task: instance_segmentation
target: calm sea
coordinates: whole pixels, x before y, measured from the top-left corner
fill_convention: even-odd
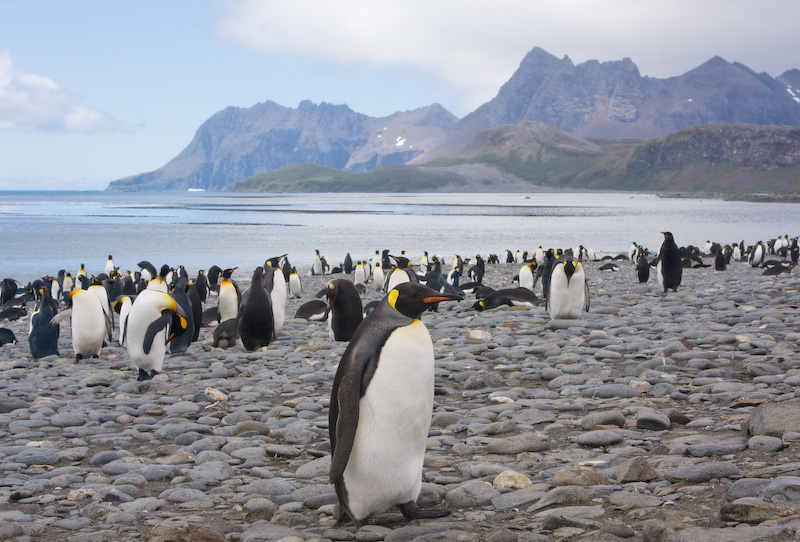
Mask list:
[[[670,199],[648,194],[612,193],[450,194],[243,194],[200,192],[155,192],[149,193],[0,191],[0,275],[25,281],[64,269],[75,272],[83,262],[90,273],[101,273],[109,254],[121,269],[136,269],[140,259],[156,264],[184,265],[191,275],[210,266],[240,267],[240,278],[268,258],[286,253],[302,273],[310,268],[316,248],[335,266],[349,252],[354,260],[369,258],[377,250],[405,251],[414,260],[425,252],[443,255],[448,263],[454,253],[464,256],[543,248],[573,247],[582,244],[600,253],[626,252],[633,240],[655,251],[663,238],[661,231],[672,231],[679,245],[702,244],[708,239],[725,243],[743,240],[748,244],[785,234],[800,235],[799,203],[732,202],[709,199]]]

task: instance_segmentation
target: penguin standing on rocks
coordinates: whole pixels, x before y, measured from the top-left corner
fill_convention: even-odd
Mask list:
[[[722,271],[726,270],[727,264],[727,259],[724,251],[721,250],[715,254],[714,266],[716,271]]]
[[[358,261],[355,267],[354,274],[354,284],[366,284],[367,280],[367,275],[366,268],[365,264],[360,261]]]
[[[272,269],[268,270],[262,267],[257,267],[253,274],[250,286],[242,297],[241,306],[239,311],[238,334],[245,348],[251,351],[269,345],[274,335],[274,316],[271,297],[264,284],[264,272],[269,273],[267,282],[271,285],[275,275]],[[281,285],[286,287],[281,279]]]
[[[187,293],[188,281],[186,277],[180,277],[171,292],[170,295],[180,309],[181,313],[186,316],[186,324],[185,331],[175,336],[169,343],[169,349],[170,353],[178,353],[187,351],[196,334],[195,326],[194,311],[191,302]]]
[[[334,485],[339,501],[339,526],[350,517],[358,527],[371,515],[398,506],[406,519],[438,518],[450,514],[445,510],[422,510],[415,504],[421,489],[421,476],[432,412],[434,392],[434,351],[429,332],[419,318],[431,304],[449,300],[451,296],[441,294],[419,283],[401,283],[387,294],[358,327],[340,361],[333,384],[329,412],[329,426],[332,457],[330,471],[330,482]]]
[[[640,283],[644,283],[648,282],[650,273],[650,266],[644,251],[640,249],[638,254],[637,263],[637,276]]]
[[[749,261],[750,267],[758,267],[763,266],[764,261],[765,257],[765,250],[762,241],[758,241],[754,247],[750,255]]]
[[[301,297],[302,293],[302,284],[299,276],[295,267],[291,267],[291,272],[289,276],[289,291],[291,296],[295,298]]]
[[[276,333],[282,329],[286,319],[287,285],[282,272],[279,266],[279,262],[285,255],[268,259],[263,268],[263,275],[262,282],[271,299],[271,304],[273,315],[272,321],[273,327],[273,339]]]
[[[50,321],[55,325],[67,319],[71,319],[71,332],[73,348],[76,361],[92,357],[97,357],[105,341],[111,334],[111,323],[98,296],[93,293],[83,289],[77,289],[70,292],[71,309],[61,311]]]
[[[314,262],[313,263],[311,273],[313,275],[323,275],[323,267],[322,260],[318,248],[315,252]]]
[[[326,290],[329,335],[333,341],[350,341],[356,329],[363,320],[363,308],[360,296],[353,283],[346,279],[337,279],[329,281]]]
[[[52,297],[50,289],[46,287],[42,287],[38,290],[41,296],[37,302],[34,311],[31,316],[29,331],[29,345],[32,357],[37,359],[52,355],[58,355],[58,340],[60,332],[60,325],[50,323],[58,312],[57,303]]]
[[[534,286],[535,285],[534,278],[534,270],[536,269],[537,265],[535,261],[526,264],[521,267],[519,273],[518,278],[519,282],[519,286],[527,289],[533,292]]]
[[[222,280],[219,285],[218,320],[221,323],[231,319],[236,319],[238,315],[241,296],[238,286],[230,277],[236,268],[230,268],[223,271],[222,276]]]
[[[188,316],[170,295],[159,290],[145,289],[136,298],[131,307],[127,320],[124,342],[130,357],[130,366],[138,371],[137,381],[150,380],[161,371],[166,351],[166,345],[173,337],[187,329],[187,320]]]
[[[590,306],[588,284],[586,280],[582,264],[573,257],[568,255],[563,255],[554,262],[548,284],[548,293],[546,299],[546,307],[552,319],[577,319],[584,310],[588,312]]]
[[[650,264],[656,266],[659,285],[662,287],[664,294],[669,289],[676,291],[680,285],[682,276],[682,258],[678,247],[671,232],[662,232],[664,236],[664,240],[660,247],[658,255]]]

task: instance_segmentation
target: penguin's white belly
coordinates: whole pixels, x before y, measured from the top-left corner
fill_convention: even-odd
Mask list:
[[[166,351],[166,329],[159,331],[154,338],[149,353],[144,352],[144,341],[147,330],[151,323],[161,317],[161,313],[156,308],[152,308],[148,297],[144,297],[134,302],[128,314],[126,326],[126,346],[132,366],[137,369],[161,371]],[[144,292],[139,296],[147,296]]]
[[[376,268],[374,272],[373,281],[374,279],[375,289],[378,291],[382,290],[384,283],[384,274],[381,268]]]
[[[408,275],[405,270],[399,269],[395,269],[391,274],[386,290],[387,293],[391,291],[398,285],[406,282],[410,282]]]
[[[525,266],[520,270],[519,277],[519,285],[532,291],[534,286],[533,281],[533,275],[529,267]]]
[[[273,316],[273,329],[276,334],[282,328],[285,322],[285,310],[287,299],[287,293],[286,284],[282,273],[275,272],[273,288],[272,292],[270,293]]]
[[[126,345],[130,358],[131,365],[138,370],[140,368],[148,372],[153,371],[160,372],[162,368],[164,359],[166,352],[166,329],[158,332],[155,336],[149,353],[145,354],[143,349],[144,333],[146,326],[143,331],[139,329],[133,330],[134,326],[129,325],[128,334],[128,339]]]
[[[302,292],[301,282],[300,281],[299,276],[295,275],[290,276],[289,284],[290,292],[293,297],[300,297]]]
[[[220,319],[220,323],[233,318],[236,318],[238,314],[238,297],[233,286],[231,285],[222,285],[220,288],[220,292],[218,310]]]
[[[568,283],[566,277],[563,273],[553,273],[549,287],[548,302],[548,311],[552,319],[578,319],[586,305],[585,290],[585,280],[582,274],[577,273],[573,275]]]
[[[664,288],[664,279],[662,269],[663,264],[662,260],[659,260],[656,267],[659,286],[660,286],[663,291]]]
[[[366,282],[366,276],[363,267],[359,267],[355,269],[354,279],[354,283],[357,284],[365,284]]]
[[[434,371],[433,347],[427,328],[420,320],[412,324],[394,331],[381,351],[378,367],[359,404],[360,412],[353,448],[343,475],[348,494],[349,508],[355,517],[361,519],[377,512],[382,512],[395,505],[416,500],[421,489],[421,475],[433,405]]]
[[[88,298],[82,303],[73,303],[72,323],[71,330],[74,353],[86,358],[99,354],[107,334],[106,321],[104,313],[96,298]]]

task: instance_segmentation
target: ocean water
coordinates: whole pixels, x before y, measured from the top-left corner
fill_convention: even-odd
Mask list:
[[[119,268],[135,270],[139,261],[147,260],[154,264],[184,265],[191,275],[215,265],[242,269],[233,277],[244,277],[270,257],[286,254],[301,273],[310,269],[316,248],[335,266],[349,253],[354,260],[371,258],[376,250],[405,251],[413,261],[426,252],[442,255],[449,264],[454,254],[469,257],[520,250],[574,247],[581,244],[602,254],[626,252],[632,241],[656,251],[663,237],[661,231],[672,231],[678,245],[703,244],[708,240],[726,243],[743,240],[748,244],[785,234],[800,235],[800,204],[664,198],[649,194],[615,193],[446,194],[244,194],[201,192],[152,192],[148,193],[0,191],[0,275],[26,281],[65,269],[74,273],[83,262],[90,273],[101,273],[110,253]]]

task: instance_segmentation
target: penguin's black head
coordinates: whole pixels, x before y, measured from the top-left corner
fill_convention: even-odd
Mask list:
[[[163,278],[164,280],[171,270],[171,269],[168,264],[163,264],[160,270],[159,276],[163,281]]]
[[[450,300],[460,300],[459,296],[448,294],[443,294],[419,283],[408,282],[400,284],[393,289],[387,296],[389,304],[396,310],[407,317],[416,319],[433,304]]]
[[[662,232],[664,236],[665,240],[674,242],[674,238],[672,233],[670,232]]]
[[[469,310],[473,310],[478,311],[480,312],[485,310],[485,304],[483,300],[477,300],[472,306]]]
[[[397,266],[402,269],[409,267],[410,263],[409,259],[403,256],[397,256],[389,255],[389,257],[393,259],[397,262]]]
[[[236,267],[233,268],[229,268],[224,270],[222,274],[223,278],[226,279],[230,279],[232,273],[238,268]]]

